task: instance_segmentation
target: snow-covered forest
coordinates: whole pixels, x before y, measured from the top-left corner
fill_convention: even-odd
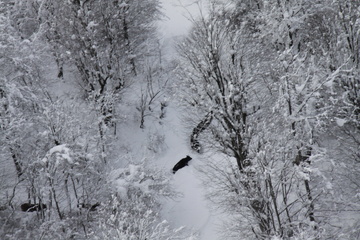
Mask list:
[[[162,1],[156,0],[0,0],[0,240],[37,239],[84,239],[159,240],[182,239],[186,240],[235,239],[307,240],[311,239],[352,240],[360,239],[360,2],[351,0],[194,0],[191,7],[199,10],[197,14],[184,10],[192,24],[188,34],[165,38],[158,25],[168,17]]]

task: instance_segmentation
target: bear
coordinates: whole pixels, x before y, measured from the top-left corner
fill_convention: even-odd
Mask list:
[[[100,206],[100,203],[98,202],[94,204],[82,203],[78,204],[77,206],[80,208],[88,209],[90,211],[96,211],[98,206]]]
[[[187,155],[187,156],[179,161],[173,168],[173,174],[177,173],[175,172],[182,168],[186,166],[188,166],[188,162],[193,159],[191,157]]]
[[[31,212],[40,211],[45,209],[48,207],[44,204],[37,204],[25,203],[20,206],[22,211],[25,212]]]

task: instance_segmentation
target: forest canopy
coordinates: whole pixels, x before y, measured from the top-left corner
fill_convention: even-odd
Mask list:
[[[187,135],[183,142],[195,158],[203,161],[197,169],[210,204],[227,216],[221,231],[223,239],[360,239],[360,2],[348,0],[205,0],[197,6],[207,6],[200,16],[190,16],[192,27],[187,35],[177,39],[171,58],[163,57],[164,41],[157,27],[164,15],[160,0],[118,0],[110,1],[88,0],[0,0],[0,164],[0,239],[197,239],[198,234],[182,228],[174,228],[161,215],[163,199],[176,199],[180,195],[172,186],[172,172],[156,167],[156,161],[168,151],[165,129],[177,128]],[[181,119],[181,124],[174,126],[167,110]]]

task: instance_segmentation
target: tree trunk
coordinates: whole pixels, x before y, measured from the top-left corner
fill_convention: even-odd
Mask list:
[[[12,148],[10,146],[10,150],[11,154],[15,167],[18,178],[20,179],[21,175],[22,177],[23,172],[22,165],[17,156],[16,151]]]

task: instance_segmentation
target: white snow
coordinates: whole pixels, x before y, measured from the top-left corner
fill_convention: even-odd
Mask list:
[[[59,145],[51,148],[48,153],[50,154],[48,155],[51,155],[56,152],[61,152],[68,153],[69,151],[69,150],[66,146],[66,144],[61,144],[63,145]]]
[[[165,130],[166,138],[168,149],[166,153],[159,161],[159,165],[167,169],[173,179],[174,187],[183,195],[179,199],[171,200],[167,200],[164,204],[164,208],[162,213],[165,219],[167,219],[173,227],[177,228],[183,226],[199,233],[200,239],[206,240],[219,239],[216,231],[219,223],[218,215],[212,214],[207,201],[204,196],[204,190],[200,180],[200,174],[195,167],[200,165],[200,156],[190,150],[188,141],[189,137],[185,135],[184,127],[178,115],[182,114],[177,112],[177,107],[172,104],[169,107],[167,114],[167,123],[169,124]],[[190,155],[193,159],[189,162],[189,166],[181,169],[174,174],[171,173],[172,167],[182,158],[186,157],[186,155]]]
[[[201,156],[190,149],[189,142],[189,137],[182,120],[182,113],[174,98],[169,96],[169,103],[166,110],[166,117],[162,119],[160,124],[158,119],[150,117],[145,119],[145,128],[140,130],[138,121],[131,123],[128,115],[125,123],[128,129],[119,128],[120,135],[123,140],[119,139],[119,143],[126,141],[126,147],[129,151],[135,153],[129,157],[129,161],[134,161],[145,158],[149,160],[150,164],[168,174],[167,176],[175,188],[181,196],[179,198],[163,200],[163,208],[161,214],[164,220],[168,221],[171,227],[175,229],[183,227],[198,234],[200,240],[214,240],[219,238],[217,230],[221,222],[220,215],[212,212],[204,195],[205,191],[204,187],[201,183],[200,174],[197,169],[201,164]],[[149,149],[149,136],[156,133],[163,135],[164,141],[160,151],[156,153]],[[187,155],[191,156],[192,159],[187,166],[173,174],[172,169],[175,164]],[[125,189],[126,181],[118,179],[117,182],[119,192],[122,197],[126,196]]]
[[[57,166],[61,163],[59,162],[65,160],[69,163],[72,164],[74,163],[73,160],[70,155],[70,150],[65,143],[51,148],[46,155],[42,160],[43,163],[47,163],[51,158],[52,155],[55,154],[55,166]]]
[[[134,112],[134,101],[138,100],[130,89],[123,96],[123,101],[119,107],[121,111],[117,132],[116,147],[118,152],[121,153],[117,158],[117,162],[112,167],[115,169],[129,166],[130,171],[126,178],[114,178],[116,183],[118,195],[122,198],[127,198],[127,187],[131,178],[136,171],[136,163],[144,159],[151,160],[150,164],[168,173],[167,177],[171,180],[175,189],[179,192],[180,196],[179,198],[163,200],[163,208],[161,212],[162,218],[166,221],[175,229],[180,229],[184,228],[195,232],[199,234],[199,240],[211,240],[220,239],[217,231],[221,222],[220,215],[212,211],[205,196],[205,187],[201,184],[200,175],[196,167],[200,167],[201,156],[190,150],[188,132],[182,122],[182,112],[177,104],[178,100],[172,96],[165,94],[163,97],[167,99],[166,116],[161,120],[153,116],[148,116],[145,120],[145,129],[140,129],[139,117]],[[175,36],[184,34],[189,30],[191,23],[182,15],[188,13],[181,7],[173,5],[179,2],[175,0],[167,1],[163,0],[163,4],[169,18],[162,27],[163,34],[170,40]],[[45,163],[50,160],[53,154],[63,160],[72,161],[70,154],[71,150],[65,145],[61,145],[50,149],[43,161]],[[187,155],[193,157],[188,166],[181,169],[174,174],[172,173],[172,169],[175,164]],[[174,54],[174,49],[169,49],[174,46],[170,43],[164,55]],[[192,5],[192,12],[198,10],[196,6]],[[91,22],[88,27],[95,26],[97,23]],[[191,2],[191,0],[184,0],[185,5]],[[141,184],[146,188],[147,184],[145,181]],[[73,53],[67,51],[68,56]],[[112,174],[117,174],[116,169]],[[130,87],[137,87],[135,84]],[[154,141],[149,143],[149,140]],[[170,58],[174,56],[167,56]]]
[[[348,121],[345,119],[335,118],[336,122],[336,124],[340,127],[344,126],[344,124]]]

